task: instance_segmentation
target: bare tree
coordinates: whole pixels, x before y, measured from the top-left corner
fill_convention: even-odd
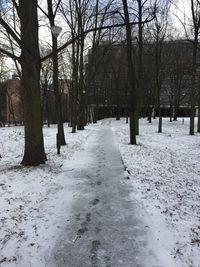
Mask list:
[[[143,20],[142,15],[143,6],[146,2],[145,0],[143,3],[140,1],[137,2],[139,11],[138,20],[136,24],[138,25],[139,55],[138,60],[139,64],[139,68],[137,73],[136,65],[137,66],[136,52],[132,42],[133,38],[131,25],[130,22],[130,17],[128,4],[127,0],[122,0],[124,15],[124,20],[126,27],[126,37],[127,55],[128,69],[128,73],[130,88],[130,143],[132,144],[136,144],[136,135],[138,132],[138,108],[139,104],[138,91],[138,75],[139,73],[139,77],[141,80],[142,72],[142,58],[143,42],[142,29],[144,24],[149,22],[153,20],[154,18],[154,14],[155,10],[153,11],[151,15]],[[141,82],[139,82],[139,87],[141,87]]]
[[[57,142],[58,152],[59,150],[59,146],[62,145],[66,145],[66,141],[65,140],[63,124],[62,111],[61,96],[59,88],[58,71],[58,64],[57,45],[57,35],[56,37],[52,30],[52,40],[53,52],[52,56],[53,66],[53,82],[55,97],[55,102],[57,121],[58,125]],[[55,10],[53,10],[53,1],[51,0],[47,0],[48,11],[48,15],[47,16],[49,20],[51,28],[55,27],[55,20],[56,14],[60,4],[61,0],[58,0],[55,6]]]
[[[198,67],[197,56],[199,43],[200,21],[200,1],[198,0],[190,0],[191,12],[191,18],[187,13],[187,16],[185,12],[183,20],[177,16],[178,19],[182,25],[184,29],[187,40],[192,43],[192,70],[191,81],[190,100],[190,104],[191,108],[190,115],[190,126],[189,133],[190,135],[194,135],[195,121],[194,123],[195,115],[195,108],[197,101],[197,97],[198,71]],[[200,131],[200,122],[198,122],[198,131]],[[200,121],[200,108],[198,116],[198,117]]]
[[[19,0],[17,4],[16,0],[12,0],[11,7],[15,9],[17,15],[20,21],[20,34],[7,23],[5,14],[0,14],[0,21],[1,29],[8,33],[21,50],[21,55],[19,56],[13,55],[12,52],[1,47],[1,52],[12,58],[16,59],[20,62],[22,73],[23,103],[25,134],[25,147],[24,156],[22,162],[23,165],[37,165],[45,163],[46,158],[44,150],[42,127],[42,121],[40,99],[40,69],[41,65],[38,40],[38,22],[37,7],[38,1],[36,0],[31,1]],[[13,24],[15,19],[13,16]]]
[[[42,107],[43,121],[44,123],[44,114],[46,114],[47,124],[49,128],[50,126],[50,95],[50,88],[52,79],[53,71],[52,61],[49,59],[42,63],[41,72],[41,81],[40,79],[41,87],[41,101]]]
[[[150,37],[152,41],[151,47],[150,49],[153,54],[154,76],[155,94],[154,105],[158,112],[159,118],[158,128],[158,132],[161,133],[162,131],[162,119],[161,98],[161,89],[165,74],[164,67],[167,64],[166,59],[167,58],[163,59],[163,47],[167,32],[168,22],[168,16],[170,5],[170,1],[166,0],[167,1],[161,1],[157,9],[155,20],[149,25]]]
[[[124,13],[124,20],[126,27],[126,39],[127,53],[128,71],[128,75],[130,87],[130,144],[136,144],[137,124],[136,126],[137,120],[137,111],[136,109],[138,104],[137,103],[136,82],[136,78],[135,59],[135,55],[133,51],[132,38],[131,26],[130,21],[129,13],[127,0],[122,0]]]
[[[194,124],[195,112],[196,98],[197,94],[196,90],[197,78],[198,77],[197,72],[197,55],[199,42],[200,22],[200,1],[198,0],[191,0],[191,8],[193,27],[193,41],[192,39],[193,47],[193,51],[192,70],[192,77],[191,96],[191,106],[190,125],[190,135],[194,135]],[[200,121],[200,110],[198,117]],[[200,133],[200,127],[198,130],[199,130]],[[200,125],[200,123],[197,124]]]

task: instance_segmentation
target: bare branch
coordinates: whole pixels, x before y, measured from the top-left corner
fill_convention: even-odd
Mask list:
[[[58,2],[55,9],[54,14],[54,18],[56,15],[56,14],[61,2],[61,0],[58,0]]]
[[[9,34],[10,34],[13,39],[21,46],[22,46],[21,40],[20,40],[16,34],[12,29],[5,21],[5,19],[4,21],[0,15],[0,25],[2,25],[7,32]]]
[[[48,14],[38,5],[37,6],[42,13],[48,18]]]
[[[19,57],[15,55],[8,51],[1,48],[0,49],[0,53],[1,53],[15,60],[19,60]]]
[[[15,0],[11,0],[15,9],[16,9],[18,16],[19,14],[19,6],[18,6],[16,1]]]
[[[85,36],[89,33],[96,31],[101,30],[109,29],[123,27],[127,25],[123,23],[119,23],[121,24],[116,24],[105,26],[98,27],[90,29],[87,30],[82,33],[77,35],[73,38],[60,47],[58,48],[57,52],[61,52],[62,50],[66,48],[74,42],[80,38],[84,35]],[[52,52],[41,59],[42,62],[47,59],[51,57],[52,56]],[[155,17],[155,13],[149,20],[142,21],[142,23],[148,23],[152,21]],[[138,25],[138,22],[130,22],[130,25]]]

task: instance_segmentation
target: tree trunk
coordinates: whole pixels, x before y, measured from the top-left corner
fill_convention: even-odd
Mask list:
[[[158,129],[158,133],[162,133],[162,114],[160,106],[159,109],[159,118]]]
[[[77,122],[77,108],[78,90],[78,66],[79,48],[79,39],[77,44],[75,43],[72,44],[72,51],[73,69],[73,84],[72,101],[72,133],[74,133],[76,132]]]
[[[149,105],[148,110],[148,122],[151,123],[152,123],[152,107],[153,106]]]
[[[172,112],[174,112],[173,117],[173,121],[177,121],[178,113],[178,107],[175,103],[174,107],[174,111]]]
[[[143,9],[144,5],[143,6],[142,0],[137,0],[138,10],[138,79],[137,98],[137,105],[136,109],[137,115],[136,130],[136,134],[139,135],[139,122],[141,106],[141,100],[143,92],[143,30],[142,13]]]
[[[97,123],[99,116],[99,108],[98,104],[94,107],[93,112],[93,123]]]
[[[198,108],[198,119],[197,128],[197,132],[200,133],[200,108]]]
[[[197,131],[199,134],[200,130],[200,76],[199,78],[199,84],[198,85],[199,89],[198,96],[198,116]]]
[[[62,113],[62,109],[61,94],[59,89],[58,70],[58,56],[56,51],[57,49],[57,38],[52,35],[53,47],[53,83],[55,99],[55,107],[57,120],[58,128],[58,133],[60,145],[66,145],[65,137],[64,133],[63,122]]]
[[[24,120],[25,134],[25,147],[24,156],[22,162],[23,165],[35,166],[41,164],[45,163],[46,158],[44,150],[42,127],[42,119],[40,97],[40,71],[41,65],[40,60],[38,40],[38,27],[37,4],[37,0],[28,1],[26,0],[20,0],[19,3],[20,16],[21,28],[21,42],[23,43],[20,61],[22,72],[23,103]]]
[[[196,71],[196,67],[194,66],[193,66],[192,83],[191,93],[190,98],[191,107],[190,112],[190,128],[189,133],[190,135],[194,135],[194,126],[195,122],[194,124],[195,116],[195,82],[196,74],[195,76]],[[197,53],[195,52],[194,52],[195,54]],[[195,64],[196,66],[196,63]]]
[[[157,100],[156,104],[157,103],[159,119],[158,128],[158,133],[162,133],[162,117],[161,106],[160,93],[161,89],[160,76],[160,68],[161,56],[161,52],[159,48],[159,40],[157,37],[156,44],[156,63],[155,61],[156,67],[155,65],[156,71],[156,86]]]
[[[180,104],[180,97],[175,97],[174,102],[173,118],[173,121],[177,121],[178,115],[178,111]]]
[[[116,87],[116,91],[117,95],[116,93],[117,100],[116,107],[116,120],[120,120],[120,100],[119,85],[119,79],[120,81],[119,74],[120,76],[119,72],[118,75],[117,79],[114,79],[117,81],[115,85]]]
[[[171,93],[170,100],[170,111],[169,109],[170,115],[170,122],[172,122],[173,112],[173,96]]]
[[[130,107],[130,144],[136,144],[137,120],[138,119],[137,114],[137,110],[136,87],[136,73],[134,64],[133,59],[133,52],[131,31],[131,27],[129,18],[129,14],[127,0],[122,0],[123,4],[124,13],[125,19],[126,30],[127,48],[127,54],[128,70],[128,74],[130,89],[130,102],[131,100]]]
[[[83,54],[84,52],[84,41],[85,43],[84,37],[85,39],[84,35],[82,35],[80,42],[80,62],[79,71],[80,75],[79,84],[79,95],[80,99],[79,104],[79,112],[77,125],[77,129],[80,130],[84,130],[85,122],[85,94],[86,92],[84,86],[84,72],[83,74],[84,62]],[[81,31],[83,30],[81,25]],[[81,33],[83,34],[83,32]]]
[[[46,103],[45,101],[46,106],[47,120],[47,126],[50,127],[50,117],[49,104],[49,100],[47,94],[46,95]]]
[[[55,104],[56,116],[58,127],[58,139],[60,143],[59,145],[66,145],[65,137],[64,134],[63,122],[62,113],[62,109],[61,94],[59,88],[58,71],[59,73],[58,63],[57,44],[57,37],[54,36],[52,32],[52,41],[53,51],[52,55],[53,67],[53,84],[55,99]],[[53,12],[53,7],[52,0],[49,0],[47,1],[48,5],[48,16],[50,24],[51,27],[55,26],[55,21],[54,23],[55,16]]]

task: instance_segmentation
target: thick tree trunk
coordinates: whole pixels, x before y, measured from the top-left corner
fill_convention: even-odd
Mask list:
[[[38,28],[37,5],[37,0],[28,1],[26,0],[20,0],[19,4],[21,27],[21,40],[23,45],[21,55],[20,61],[22,72],[23,103],[24,120],[25,134],[25,147],[24,156],[22,162],[23,165],[35,166],[41,164],[45,163],[46,158],[44,150],[42,127],[41,102],[40,104],[40,70],[41,66],[40,61],[38,39]]]

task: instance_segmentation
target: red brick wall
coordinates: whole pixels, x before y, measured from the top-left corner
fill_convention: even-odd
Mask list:
[[[23,120],[22,99],[21,101],[21,89],[20,80],[16,79],[12,79],[14,80],[8,80],[7,83],[7,122],[10,123],[21,123]]]

